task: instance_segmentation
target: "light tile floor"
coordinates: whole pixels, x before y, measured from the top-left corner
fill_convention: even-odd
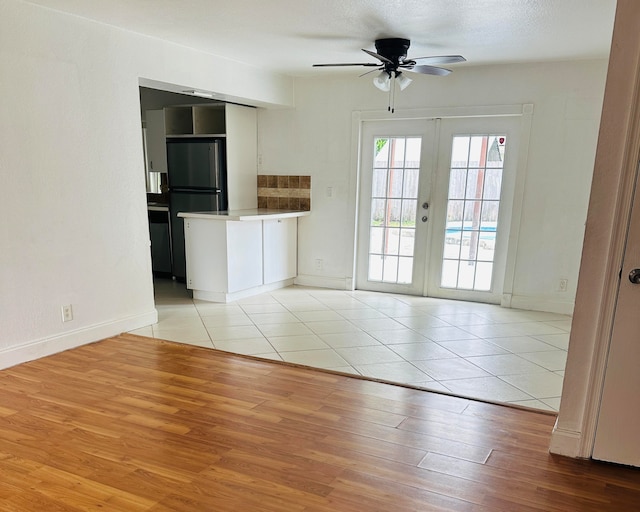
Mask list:
[[[571,321],[569,316],[541,312],[506,309],[493,305],[382,293],[294,287],[273,291],[228,304],[220,304],[192,300],[184,285],[167,279],[157,279],[155,283],[158,323],[132,332],[137,334],[243,354],[334,370],[497,402],[505,402],[540,409],[557,411],[559,407]]]

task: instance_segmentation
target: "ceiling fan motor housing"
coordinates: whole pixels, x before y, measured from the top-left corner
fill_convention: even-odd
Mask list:
[[[385,71],[389,72],[396,71],[398,66],[403,63],[404,63],[410,46],[410,40],[401,38],[385,38],[376,40],[375,43],[376,50],[378,54],[392,61],[393,65],[385,62]]]

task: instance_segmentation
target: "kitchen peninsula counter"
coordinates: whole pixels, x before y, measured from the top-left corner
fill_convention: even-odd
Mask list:
[[[217,212],[184,212],[177,215],[184,219],[187,275],[187,287],[192,290],[194,299],[216,302],[230,302],[237,299],[292,285],[297,273],[297,240],[298,218],[310,215],[310,211],[262,209],[249,209]]]
[[[187,218],[193,218],[211,220],[234,221],[248,221],[255,220],[276,219],[295,218],[310,215],[310,211],[255,208],[256,209],[250,209],[223,211],[197,212],[188,212],[178,213],[178,217]]]

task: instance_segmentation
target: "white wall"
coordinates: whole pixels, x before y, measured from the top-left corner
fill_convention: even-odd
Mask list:
[[[0,1],[0,219],[0,368],[151,323],[156,318],[151,278],[138,85],[141,78],[215,91],[259,104],[292,104],[292,80],[209,55],[12,0]],[[62,304],[73,304],[74,321],[62,324],[60,310]]]
[[[513,306],[570,313],[574,301],[607,63],[603,60],[485,67],[459,67],[448,77],[419,77],[396,98],[396,116],[409,108],[457,107],[534,104],[531,132],[513,296]],[[323,75],[296,80],[296,109],[261,111],[259,119],[259,151],[262,163],[259,172],[263,174],[310,174],[312,178],[312,215],[300,221],[299,272],[304,282],[330,286],[349,286],[353,277],[352,253],[356,195],[354,150],[352,140],[352,111],[385,111],[388,96],[375,89],[368,78],[358,78],[357,70],[351,75],[327,78]],[[559,278],[569,279],[568,292],[559,292]],[[314,270],[317,258],[324,260],[323,271]],[[326,197],[326,187],[333,187],[333,198]]]

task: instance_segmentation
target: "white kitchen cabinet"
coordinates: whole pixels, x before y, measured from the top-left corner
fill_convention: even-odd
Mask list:
[[[260,213],[257,209],[234,212],[183,212],[177,215],[184,219],[187,279],[187,287],[192,290],[195,299],[217,302],[227,302],[282,287],[292,285],[297,273],[297,217],[309,215],[309,212]]]
[[[275,282],[293,278],[297,275],[297,219],[293,218],[287,218],[285,219],[279,219],[263,220],[263,250],[264,284],[269,284]]]
[[[147,171],[154,172],[167,172],[167,167],[166,144],[165,133],[164,114],[162,110],[148,110],[145,114],[147,161],[148,166]]]
[[[187,288],[194,290],[194,298],[227,302],[226,295],[262,285],[262,227],[260,222],[212,222],[200,219],[185,219],[185,238],[187,281]]]
[[[238,105],[226,104],[225,109],[225,121],[226,137],[228,206],[229,210],[240,210],[257,208],[257,109]]]

